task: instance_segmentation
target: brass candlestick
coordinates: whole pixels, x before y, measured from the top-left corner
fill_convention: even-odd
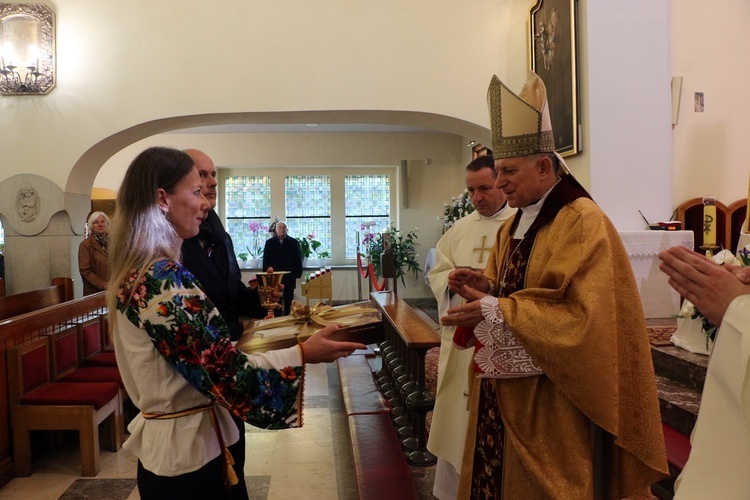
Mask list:
[[[699,247],[705,251],[705,255],[708,260],[712,259],[714,255],[714,251],[715,251],[720,248],[719,246],[715,245],[704,245]]]
[[[283,275],[288,274],[290,271],[274,271],[276,272],[255,273],[260,283],[259,292],[266,295],[265,299],[261,305],[269,311],[265,319],[275,318],[274,310],[281,308],[281,304],[273,299],[273,292],[279,290]]]

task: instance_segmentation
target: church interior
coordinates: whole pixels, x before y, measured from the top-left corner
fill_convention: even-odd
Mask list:
[[[34,293],[65,277],[62,295],[75,301],[83,298],[77,255],[91,211],[111,209],[128,165],[138,153],[151,146],[200,149],[211,156],[218,170],[218,214],[226,226],[233,218],[225,197],[232,179],[253,176],[270,178],[270,217],[290,217],[283,182],[291,176],[325,176],[331,179],[329,241],[330,298],[334,305],[367,300],[371,289],[346,244],[355,238],[346,222],[348,202],[342,193],[347,175],[380,175],[389,178],[388,219],[403,231],[415,230],[420,273],[407,273],[397,292],[440,340],[433,294],[423,273],[428,256],[444,232],[443,206],[464,189],[464,171],[477,145],[492,144],[486,87],[495,74],[514,89],[520,89],[536,56],[529,11],[545,1],[575,13],[568,34],[573,53],[564,71],[573,76],[573,151],[564,157],[572,172],[615,225],[629,253],[653,339],[652,351],[667,438],[674,448],[669,470],[676,476],[686,457],[687,440],[697,415],[708,356],[678,349],[667,342],[681,302],[659,270],[656,253],[674,244],[698,248],[704,240],[687,231],[651,231],[648,224],[681,219],[684,229],[701,228],[702,197],[714,196],[720,211],[718,245],[737,250],[746,217],[749,168],[738,135],[748,128],[739,110],[750,109],[750,97],[742,84],[750,75],[744,61],[750,4],[742,0],[719,0],[708,7],[698,0],[636,1],[621,4],[583,0],[482,0],[470,2],[392,1],[364,4],[333,0],[310,3],[227,0],[223,2],[171,1],[40,0],[0,3],[0,14],[6,6],[43,5],[53,16],[54,86],[45,93],[5,92],[0,80],[0,215],[4,273],[0,296]],[[347,406],[345,369],[335,363],[308,367],[305,389],[305,428],[291,431],[261,431],[246,425],[247,447],[246,481],[251,498],[376,498],[377,482],[360,481],[355,470],[361,457],[352,455],[352,421]],[[0,446],[0,498],[138,498],[135,456],[101,449],[98,475],[81,477],[81,451],[75,438],[56,445],[37,439],[30,477],[15,477],[7,388],[3,383]],[[413,498],[431,499],[434,464],[414,458],[405,470]],[[35,338],[0,325],[3,352]],[[90,299],[93,309],[74,313],[85,321],[102,312],[103,299]],[[671,498],[673,477],[653,491],[659,499]],[[384,370],[379,356],[361,355],[371,370]],[[436,362],[422,351],[419,366]],[[8,48],[0,44],[5,68]],[[243,269],[243,278],[251,279],[253,270]],[[3,357],[0,370],[12,365]]]

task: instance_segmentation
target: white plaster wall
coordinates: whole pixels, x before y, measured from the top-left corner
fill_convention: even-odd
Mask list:
[[[747,152],[748,131],[747,115],[750,110],[750,93],[747,88],[750,77],[747,50],[750,45],[750,30],[746,27],[750,16],[750,3],[746,0],[717,0],[709,4],[696,0],[671,0],[671,26],[672,75],[683,77],[679,120],[673,131],[674,173],[672,184],[676,204],[711,193],[727,205],[738,199],[747,197],[750,168]],[[695,113],[694,92],[704,92],[705,112]]]
[[[614,4],[605,2],[587,1],[585,30],[587,41],[587,112],[583,119],[587,122],[592,196],[608,215],[618,229],[648,229],[638,210],[651,220],[668,220],[672,212],[670,181],[671,150],[670,139],[671,115],[669,57],[669,4],[663,0],[633,0]]]
[[[488,123],[484,94],[493,69],[505,69],[499,31],[491,27],[507,18],[501,0],[473,0],[471,7],[459,2],[417,0],[406,3],[393,0],[369,3],[340,0],[255,2],[244,0],[228,0],[215,4],[195,0],[106,2],[98,0],[60,0],[55,7],[57,22],[58,84],[50,96],[0,98],[0,128],[3,153],[0,180],[12,173],[35,172],[64,187],[71,168],[91,147],[114,134],[150,120],[207,113],[267,112],[317,110],[407,110],[437,113],[484,125]]]

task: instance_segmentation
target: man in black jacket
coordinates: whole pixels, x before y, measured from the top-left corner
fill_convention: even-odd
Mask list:
[[[290,311],[296,285],[296,280],[302,276],[302,257],[299,242],[294,238],[287,235],[287,226],[285,222],[279,221],[276,225],[276,236],[266,241],[263,254],[263,269],[267,269],[271,267],[276,271],[290,271],[282,278],[284,301],[284,315],[288,315]]]
[[[211,204],[211,209],[201,224],[198,236],[185,240],[182,246],[182,263],[197,279],[202,290],[214,304],[228,324],[232,340],[238,340],[246,326],[239,319],[240,315],[261,318],[265,316],[267,311],[261,307],[258,291],[247,287],[242,282],[241,272],[238,266],[231,237],[226,231],[215,211],[217,193],[216,169],[210,157],[198,150],[189,149],[184,151],[194,160],[202,181],[202,193]],[[232,488],[235,500],[247,499],[248,495],[244,479],[245,445],[246,441],[244,421],[240,417],[232,416],[240,433],[240,440],[229,448],[235,461],[234,468],[240,481]]]
[[[238,340],[244,329],[240,316],[263,318],[267,311],[261,307],[257,290],[246,287],[242,281],[241,271],[238,266],[232,240],[215,211],[217,192],[216,171],[212,159],[201,151],[189,149],[184,151],[193,158],[202,180],[202,193],[208,200],[212,207],[201,224],[198,236],[185,240],[182,246],[182,264],[193,273],[200,283],[202,289],[217,308],[228,324],[232,340]]]

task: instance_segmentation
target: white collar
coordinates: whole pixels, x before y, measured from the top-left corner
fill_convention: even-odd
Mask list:
[[[477,214],[481,220],[486,220],[493,219],[497,217],[507,209],[508,207],[507,200],[498,211],[493,214],[489,216],[484,216],[477,212]]]
[[[525,207],[520,208],[521,216],[517,227],[513,235],[513,239],[522,239],[539,214],[544,203],[544,202],[552,190],[557,184],[559,180],[536,202]]]

